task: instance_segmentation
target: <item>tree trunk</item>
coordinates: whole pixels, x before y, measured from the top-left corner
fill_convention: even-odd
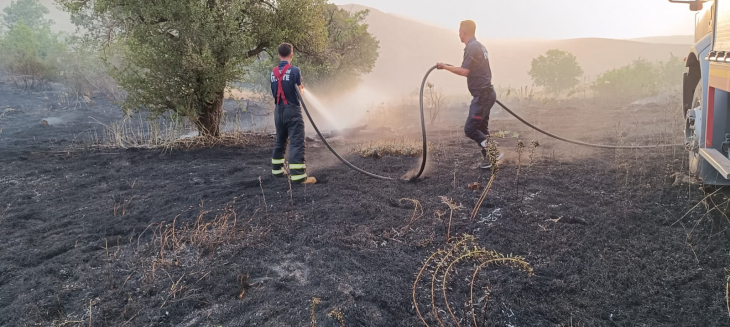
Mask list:
[[[224,98],[224,90],[221,90],[217,95],[215,100],[211,103],[204,103],[200,115],[196,124],[200,135],[203,136],[220,137],[220,127],[223,110],[222,109]]]

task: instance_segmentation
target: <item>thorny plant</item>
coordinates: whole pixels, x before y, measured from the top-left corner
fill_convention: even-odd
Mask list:
[[[450,233],[452,222],[453,215],[454,211],[458,211],[464,208],[461,204],[457,204],[453,199],[448,198],[444,196],[440,196],[441,202],[449,207],[450,212],[449,216],[449,220],[447,228],[446,239],[447,244],[450,240]]]
[[[532,168],[534,161],[534,155],[536,151],[536,150],[540,145],[540,144],[537,140],[533,140],[531,143],[529,161],[529,168]]]
[[[398,201],[401,206],[404,202],[408,202],[413,203],[414,209],[408,224],[401,229],[401,232],[405,232],[416,222],[421,219],[424,215],[424,211],[421,202],[415,199],[403,198]]]
[[[341,327],[346,327],[344,320],[344,316],[342,312],[337,309],[333,309],[328,315],[329,318],[337,320],[340,324]]]
[[[471,219],[474,220],[478,213],[490,190],[499,171],[499,167],[497,159],[500,153],[495,143],[490,141],[489,143],[488,141],[487,154],[489,161],[490,159],[492,174],[489,181],[482,194],[478,200],[471,214]]]
[[[316,327],[315,310],[317,305],[321,304],[321,299],[316,297],[313,297],[311,301],[311,325],[312,327]]]
[[[472,273],[469,286],[470,290],[465,315],[470,314],[475,326],[479,326],[477,315],[477,302],[484,302],[481,309],[486,315],[486,306],[489,298],[488,287],[485,287],[485,293],[476,303],[474,297],[474,288],[480,271],[489,266],[513,268],[525,272],[530,276],[534,275],[533,269],[524,258],[508,255],[504,255],[495,251],[491,251],[479,246],[475,238],[468,234],[455,238],[454,242],[432,253],[423,264],[417,274],[412,289],[412,300],[418,316],[422,323],[428,327],[435,321],[438,325],[444,327],[445,323],[442,316],[450,317],[454,324],[458,327],[468,317],[457,317],[457,313],[452,308],[447,291],[452,289],[449,285],[450,275],[468,267],[476,267]],[[430,312],[422,313],[421,308],[430,306]],[[430,282],[427,277],[422,281],[423,277],[430,276]],[[486,316],[481,320],[486,321]]]
[[[516,186],[517,196],[519,199],[519,185],[520,187],[519,181],[522,165],[521,159],[525,148],[524,144],[522,140],[519,140],[517,146],[518,161],[518,165],[516,169]]]

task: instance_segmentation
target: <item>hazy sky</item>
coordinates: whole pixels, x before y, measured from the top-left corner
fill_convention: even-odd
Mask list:
[[[534,38],[557,39],[584,37],[629,38],[651,36],[676,35],[693,35],[695,14],[689,10],[689,6],[684,4],[673,4],[665,0],[354,0],[333,0],[337,4],[355,3],[375,8],[385,12],[411,17],[438,26],[457,29],[460,21],[466,19],[473,19],[479,27],[478,34],[494,38]]]

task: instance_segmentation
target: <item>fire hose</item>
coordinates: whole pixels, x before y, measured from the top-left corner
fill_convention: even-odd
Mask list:
[[[643,149],[680,146],[681,145],[658,145],[636,146],[621,146],[594,144],[568,139],[548,132],[532,124],[521,117],[497,99],[496,102],[498,105],[521,122],[531,128],[549,137],[565,142],[576,145],[594,148],[609,149]],[[366,175],[377,179],[386,180],[394,180],[394,178],[375,174],[364,170],[351,163],[341,156],[329,143],[320,131],[314,121],[297,87],[297,96],[311,124],[322,141],[331,152],[343,163],[352,169]],[[415,181],[421,177],[425,169],[427,160],[427,149],[428,151],[424,107],[423,101],[424,99],[424,91],[428,77],[438,66],[433,66],[426,73],[422,81],[420,91],[420,110],[423,147],[421,163],[418,173],[408,180]]]

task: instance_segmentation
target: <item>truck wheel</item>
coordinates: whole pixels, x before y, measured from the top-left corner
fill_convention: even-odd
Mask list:
[[[697,175],[699,167],[700,159],[698,151],[699,151],[699,136],[696,134],[695,123],[701,120],[703,95],[703,90],[702,83],[700,80],[694,92],[691,108],[687,112],[685,117],[686,121],[685,135],[686,137],[686,145],[689,155],[689,171],[690,175]]]

